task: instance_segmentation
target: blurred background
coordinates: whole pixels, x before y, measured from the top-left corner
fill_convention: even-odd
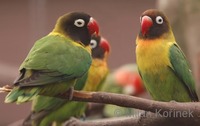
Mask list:
[[[198,89],[200,84],[200,37],[199,33],[200,25],[200,0],[124,0],[126,1],[118,0],[68,0],[24,0],[16,1],[0,0],[0,44],[0,86],[7,84],[11,84],[18,74],[18,68],[36,40],[49,33],[53,28],[58,17],[70,11],[83,11],[93,16],[98,22],[100,26],[100,33],[109,41],[112,48],[108,63],[110,67],[111,71],[124,64],[131,63],[135,63],[135,39],[140,27],[139,20],[141,13],[147,9],[153,8],[157,8],[165,12],[169,18],[177,41],[185,53],[191,65]],[[4,98],[6,94],[0,94],[0,126],[5,126],[11,123],[27,116],[30,110],[30,103],[20,104],[22,105],[10,104],[4,104]]]

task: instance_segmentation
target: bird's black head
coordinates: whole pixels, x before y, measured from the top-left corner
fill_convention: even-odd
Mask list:
[[[158,38],[165,34],[166,33],[168,33],[170,29],[169,24],[169,22],[166,16],[161,12],[155,9],[150,9],[146,11],[145,11],[140,18],[141,25],[141,29],[139,35],[140,38],[145,39],[153,39]]]
[[[66,14],[59,18],[57,22],[58,27],[59,31],[60,31],[67,35],[72,39],[75,41],[81,42],[82,43],[86,46],[90,44],[90,42],[92,34],[98,34],[99,32],[99,27],[96,21],[89,15],[83,12],[73,12]]]
[[[94,58],[103,59],[105,55],[106,51],[108,54],[110,51],[110,46],[107,40],[100,36],[94,35],[93,35],[91,40],[90,45],[92,49],[92,58]]]

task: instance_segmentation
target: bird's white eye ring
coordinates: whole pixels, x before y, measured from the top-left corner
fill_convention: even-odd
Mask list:
[[[140,15],[140,24],[142,21],[142,17]]]
[[[75,19],[74,25],[78,27],[83,27],[85,25],[85,21],[82,19],[77,19],[76,21]]]
[[[97,47],[97,41],[93,39],[90,41],[90,47],[93,49]]]
[[[162,24],[163,22],[163,18],[161,16],[157,16],[156,19],[156,23],[158,24]]]

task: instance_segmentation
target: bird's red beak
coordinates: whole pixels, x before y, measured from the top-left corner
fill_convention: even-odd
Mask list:
[[[141,20],[141,29],[142,35],[146,35],[150,28],[153,24],[153,23],[152,19],[148,16],[143,16]]]
[[[97,21],[91,17],[89,22],[87,26],[89,30],[89,32],[92,36],[92,34],[97,34],[98,36],[99,32],[99,27]]]
[[[110,50],[110,46],[108,42],[105,38],[101,37],[100,43],[99,46],[103,48],[105,52],[108,52],[109,54]]]

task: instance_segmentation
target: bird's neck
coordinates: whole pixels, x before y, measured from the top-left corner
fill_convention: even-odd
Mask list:
[[[168,42],[172,43],[176,43],[176,41],[173,33],[171,29],[169,32],[163,34],[163,35],[156,38],[150,39],[146,38],[142,38],[138,35],[136,39],[136,45],[137,45],[142,42],[144,43],[148,43],[158,41],[156,40],[162,41],[168,43]]]

